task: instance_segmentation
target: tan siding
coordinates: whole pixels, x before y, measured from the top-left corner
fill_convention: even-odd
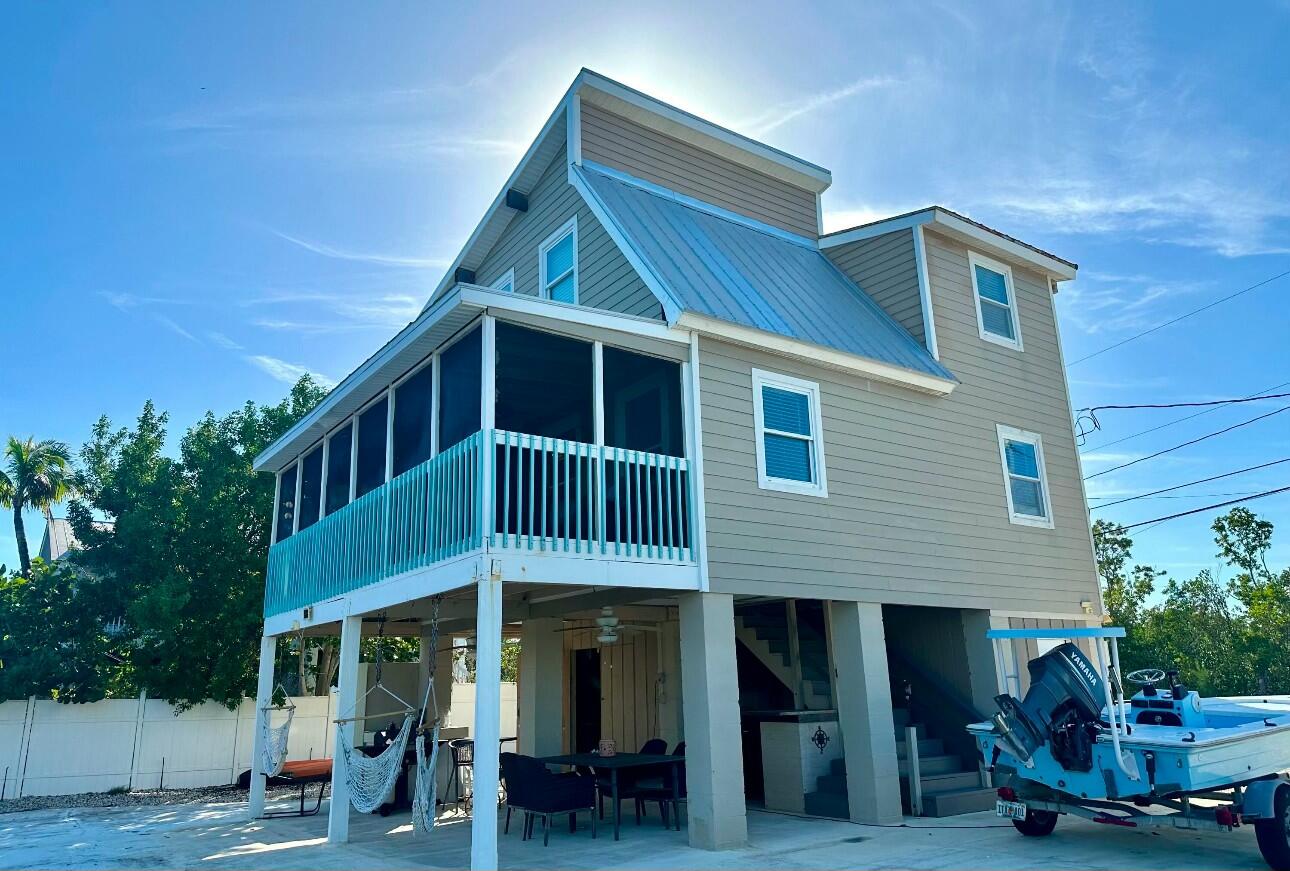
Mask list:
[[[817,234],[816,199],[813,193],[730,161],[658,132],[646,128],[596,106],[582,104],[582,153],[584,160],[596,162],[704,201],[792,232],[814,238]]]
[[[826,254],[846,274],[862,288],[920,343],[925,345],[925,335],[912,230],[906,229],[824,250]]]
[[[564,157],[562,153],[550,165],[529,195],[529,210],[516,216],[476,271],[478,284],[490,286],[514,267],[516,292],[531,295],[539,293],[538,245],[576,214],[578,231],[579,302],[584,305],[622,313],[662,319],[661,306],[572,186],[568,184]]]
[[[594,648],[599,650],[601,657],[601,704],[602,738],[614,739],[620,751],[635,752],[646,740],[658,734],[659,715],[654,683],[660,668],[658,639],[656,633],[624,631],[616,643],[602,646],[596,639],[598,628],[589,624],[585,630],[565,632],[566,659],[570,659],[574,650]],[[566,726],[566,747],[572,741],[571,726]],[[568,687],[572,672],[567,669],[565,694],[569,695]],[[572,711],[570,698],[565,710]]]
[[[950,397],[937,398],[704,338],[700,350],[706,512],[712,589],[735,593],[878,601],[886,603],[1080,615],[1080,601],[1098,601],[1088,527],[1050,298],[1040,277],[1014,271],[1026,351],[1020,354],[982,341],[977,334],[965,249],[927,234],[933,298],[942,359],[962,382]],[[829,498],[823,499],[758,489],[750,380],[753,366],[792,375],[820,383]],[[1042,434],[1055,526],[1052,530],[1010,524],[996,432],[998,423]]]

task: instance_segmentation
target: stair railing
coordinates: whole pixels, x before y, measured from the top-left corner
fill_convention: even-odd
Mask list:
[[[910,812],[912,816],[923,816],[923,810],[920,757],[918,743],[917,726],[912,724],[905,727],[906,754],[906,764],[909,789]]]

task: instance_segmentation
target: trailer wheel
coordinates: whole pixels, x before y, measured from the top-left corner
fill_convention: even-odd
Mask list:
[[[1290,871],[1290,788],[1283,787],[1276,792],[1273,818],[1255,821],[1256,838],[1261,852],[1268,865],[1275,871]]]
[[[1058,816],[1057,812],[1028,809],[1025,820],[1013,820],[1014,827],[1023,835],[1029,837],[1040,837],[1050,835],[1054,830]]]

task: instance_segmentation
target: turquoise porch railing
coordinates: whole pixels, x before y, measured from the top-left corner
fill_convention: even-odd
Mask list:
[[[487,439],[479,432],[270,548],[264,609],[267,617],[336,597],[395,575],[443,561],[489,544],[495,550],[547,552],[607,559],[677,563],[694,563],[694,497],[687,459],[570,441],[497,431]],[[484,444],[493,445],[492,486],[484,486]],[[485,492],[493,496],[490,517],[484,518]]]

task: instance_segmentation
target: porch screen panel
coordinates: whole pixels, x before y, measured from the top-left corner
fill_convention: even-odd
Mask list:
[[[359,416],[356,479],[356,498],[382,485],[385,479],[388,399],[382,398]]]
[[[276,541],[281,541],[292,535],[295,509],[297,466],[293,465],[282,473],[277,502],[277,528]]]
[[[395,389],[393,432],[393,475],[397,476],[430,458],[431,453],[433,381],[434,376],[432,364],[423,367]]]
[[[606,444],[615,447],[679,457],[684,456],[680,363],[614,348],[605,347],[603,358],[603,371]]]
[[[349,499],[353,429],[352,424],[348,424],[330,437],[328,450],[326,491],[324,499],[325,514],[331,514],[347,504]]]
[[[301,481],[299,530],[302,530],[317,522],[320,516],[321,501],[322,455],[322,446],[320,445],[304,457],[300,465],[301,471]]]
[[[439,432],[438,449],[440,453],[481,429],[482,377],[482,334],[480,328],[476,327],[440,354],[440,378],[438,420]]]

